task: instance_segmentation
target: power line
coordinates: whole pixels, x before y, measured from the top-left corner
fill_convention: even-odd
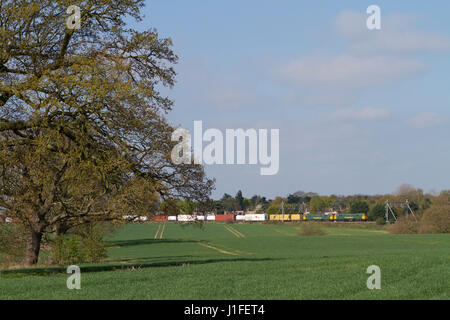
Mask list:
[[[399,201],[395,202],[391,202],[388,200],[386,200],[386,211],[385,215],[386,223],[389,223],[389,212],[393,217],[395,221],[397,221],[397,217],[394,212],[393,209],[397,208],[401,208],[405,209],[405,212],[407,216],[410,212],[411,213],[416,221],[418,221],[417,220],[416,216],[409,203],[408,198],[407,200],[403,202]]]

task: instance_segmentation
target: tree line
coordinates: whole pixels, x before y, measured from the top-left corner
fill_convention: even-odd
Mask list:
[[[328,212],[349,213],[363,213],[367,215],[370,220],[384,219],[386,211],[386,201],[393,202],[404,202],[408,200],[410,208],[419,215],[429,208],[434,204],[450,204],[450,190],[444,190],[439,193],[434,192],[430,193],[425,193],[422,189],[406,184],[401,186],[391,194],[373,195],[319,195],[319,193],[298,191],[286,196],[278,196],[273,199],[269,199],[260,195],[254,195],[249,198],[244,197],[240,189],[235,196],[225,193],[219,200],[210,200],[201,204],[201,205],[193,201],[175,201],[171,200],[163,202],[160,208],[161,214],[191,214],[197,212],[209,212],[217,214],[244,212],[250,212],[274,214],[281,212],[283,203],[285,213],[324,213]],[[405,208],[392,208],[397,216],[402,216],[406,213]],[[172,206],[168,205],[172,202]]]

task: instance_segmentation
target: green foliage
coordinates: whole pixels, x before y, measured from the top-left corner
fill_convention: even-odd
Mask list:
[[[386,210],[385,205],[381,203],[378,203],[372,207],[368,213],[368,218],[373,221],[378,221],[378,219],[382,218],[384,222],[385,218],[385,214]]]
[[[385,225],[386,223],[385,218],[379,217],[376,219],[376,224],[379,225]]]
[[[275,214],[279,213],[281,209],[281,205],[272,205],[267,209],[266,213],[269,214]]]
[[[84,238],[79,235],[70,235],[68,236],[64,235],[56,238],[53,251],[52,258],[54,263],[61,265],[73,264],[89,262],[92,263],[99,262],[106,257],[106,248],[105,244],[94,237],[88,237]]]
[[[310,211],[312,214],[321,212],[322,211],[327,207],[327,205],[323,198],[324,197],[316,196],[315,196],[311,199],[310,204]]]
[[[286,203],[288,202],[288,199],[286,198],[277,196],[276,198],[271,201],[271,205],[281,205],[283,202]]]
[[[94,263],[102,261],[107,256],[106,249],[106,243],[102,240],[106,235],[111,234],[113,230],[115,230],[113,225],[108,223],[92,223],[75,229],[73,234],[57,236],[54,241],[52,256],[53,262],[60,265],[82,263],[87,262]]]
[[[239,190],[236,195],[235,198],[237,206],[237,210],[243,210],[244,208],[244,198],[242,194],[242,192],[243,191]]]
[[[238,210],[239,205],[236,200],[235,198],[228,194],[224,194],[224,195],[221,200],[222,206],[221,206],[224,211],[233,211]]]
[[[63,235],[58,237],[55,241],[52,257],[53,262],[60,265],[73,264],[85,262],[86,258],[86,255],[82,247],[81,236],[67,236]]]
[[[161,204],[159,209],[166,215],[170,216],[171,215],[176,215],[180,214],[180,208],[177,204],[177,201],[173,199],[169,198],[170,199],[165,199]]]
[[[26,1],[5,0],[0,5],[0,205],[8,217],[18,218],[30,234],[37,234],[29,244],[30,248],[24,262],[29,265],[38,263],[40,240],[62,225],[67,228],[92,221],[119,219],[124,215],[146,215],[156,210],[160,195],[166,197],[180,197],[200,201],[207,200],[215,182],[206,177],[203,167],[195,164],[176,165],[169,156],[177,143],[170,139],[175,128],[169,124],[166,115],[174,103],[159,91],[162,86],[172,87],[175,82],[174,66],[178,59],[172,49],[172,41],[168,38],[161,38],[155,29],[139,30],[124,27],[129,18],[142,19],[143,0],[110,0],[77,2],[83,16],[80,29],[68,29],[64,21],[69,1],[42,0]]]
[[[255,207],[250,199],[246,198],[244,198],[243,203],[243,210],[254,210],[255,208]]]
[[[351,204],[350,209],[351,213],[363,213],[367,214],[369,210],[369,205],[366,203],[368,202],[358,200],[352,203]]]
[[[284,204],[284,213],[287,214],[299,214],[298,207],[297,205]],[[272,204],[266,211],[267,214],[282,214],[282,206],[280,205]]]
[[[19,264],[25,255],[26,245],[26,237],[22,229],[19,225],[13,224],[4,224],[0,222],[0,263],[3,267],[7,268],[11,265]]]
[[[193,213],[196,208],[196,204],[195,202],[188,199],[184,200],[179,200],[176,204],[176,205],[178,208],[179,212],[182,212],[182,214],[189,215]]]

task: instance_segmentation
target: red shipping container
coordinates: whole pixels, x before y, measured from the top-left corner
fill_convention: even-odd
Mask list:
[[[235,215],[231,214],[225,214],[223,215],[216,215],[215,218],[216,221],[229,221],[227,220],[235,221]]]
[[[151,219],[151,221],[159,222],[163,222],[168,221],[168,217],[166,216],[153,216]]]

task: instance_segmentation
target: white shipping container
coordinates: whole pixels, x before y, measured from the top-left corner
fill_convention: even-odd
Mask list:
[[[249,214],[245,215],[245,221],[266,221],[267,219],[267,214]]]
[[[177,216],[168,216],[168,221],[177,221]]]
[[[195,217],[190,215],[178,215],[177,217],[178,221],[185,222],[190,222],[195,221]]]
[[[124,220],[135,221],[139,220],[139,217],[138,216],[124,215],[123,218]]]
[[[215,215],[211,215],[207,216],[207,219],[205,220],[210,221],[215,221]]]

